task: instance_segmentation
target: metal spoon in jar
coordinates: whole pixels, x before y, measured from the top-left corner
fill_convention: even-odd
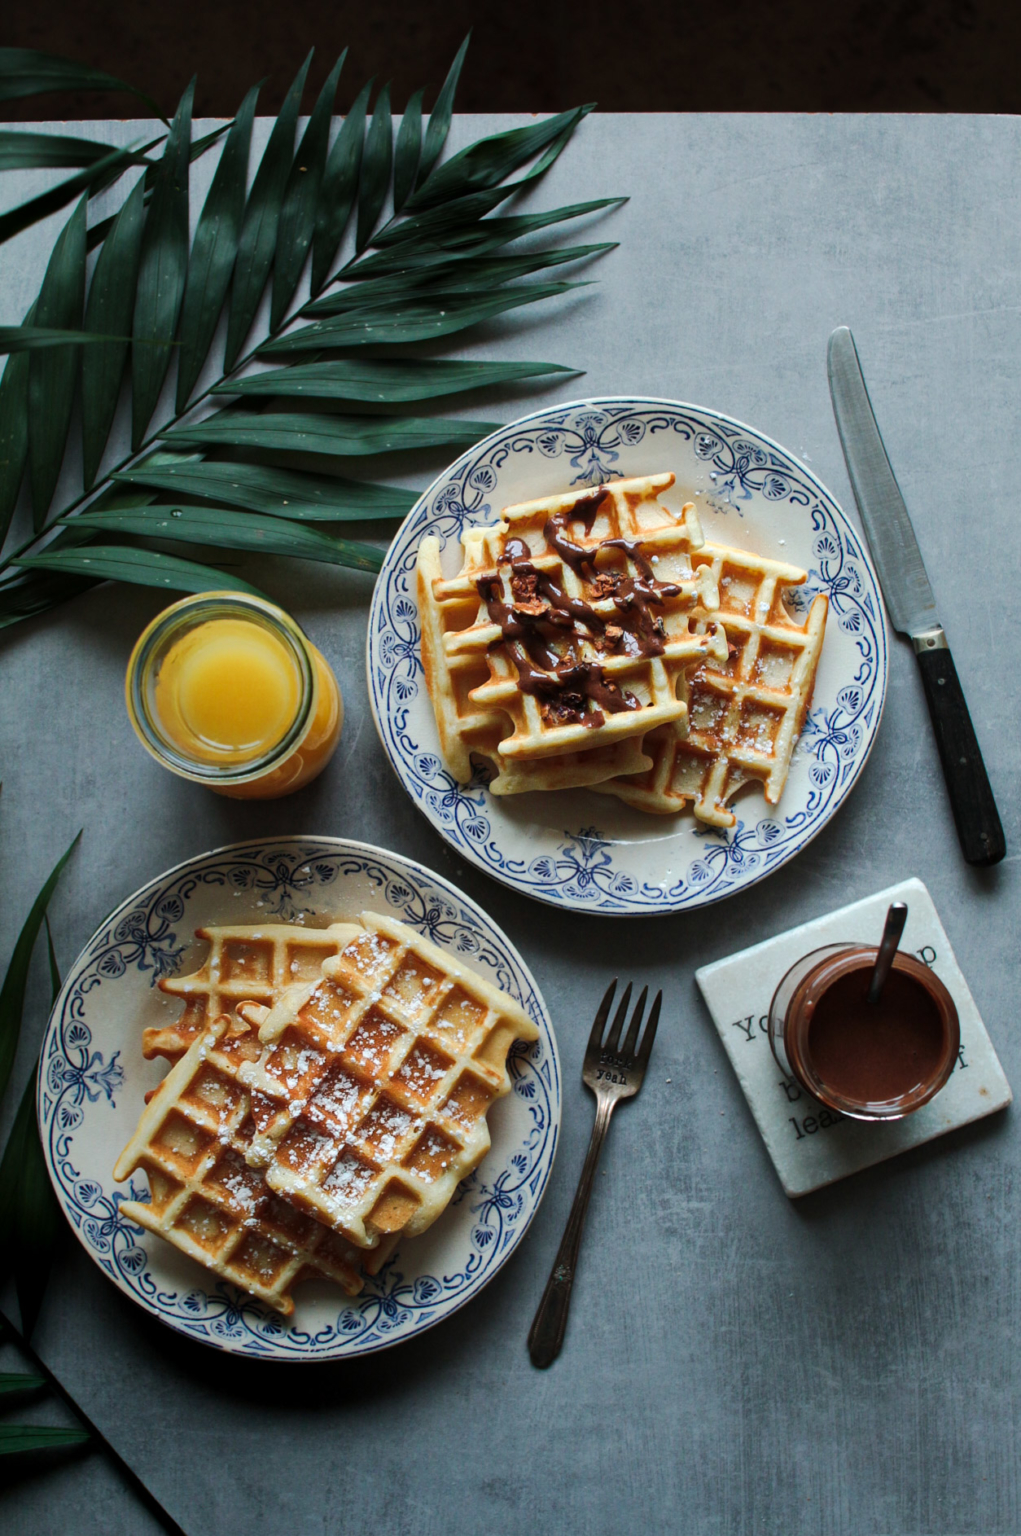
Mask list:
[[[884,987],[891,971],[908,915],[908,906],[901,901],[890,905],[886,917],[883,934],[872,973],[866,1001],[872,1005],[878,1004]]]

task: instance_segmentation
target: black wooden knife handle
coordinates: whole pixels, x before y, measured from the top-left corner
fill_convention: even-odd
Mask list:
[[[993,865],[1005,857],[1006,846],[1001,823],[978,743],[951,653],[941,633],[936,637],[921,637],[915,641],[916,652],[959,839],[966,861],[973,865]]]

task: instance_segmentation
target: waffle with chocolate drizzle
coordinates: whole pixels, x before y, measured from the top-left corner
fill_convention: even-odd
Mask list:
[[[726,804],[745,783],[760,782],[768,805],[776,805],[784,788],[792,756],[810,704],[823,641],[828,606],[825,594],[815,596],[802,623],[792,618],[784,603],[784,592],[807,581],[806,572],[793,565],[707,542],[691,557],[698,570],[709,573],[719,592],[719,607],[714,616],[725,628],[728,644],[726,658],[712,657],[680,684],[689,710],[685,733],[667,725],[646,738],[644,748],[653,759],[650,769],[638,775],[603,781],[593,787],[648,813],[675,814],[691,803],[699,820],[721,827],[734,826],[736,817]]]
[[[677,517],[658,500],[675,480],[666,472],[572,492],[507,508],[498,524],[465,531],[463,568],[455,578],[442,578],[437,539],[423,539],[417,564],[423,664],[446,763],[460,783],[471,780],[473,752],[490,760],[499,772],[489,787],[495,794],[588,784],[648,770],[651,765],[640,744],[646,733],[663,724],[685,729],[684,677],[711,655],[725,655],[724,633],[707,618],[718,602],[712,569],[706,565],[693,569],[691,556],[704,542],[693,503]]]

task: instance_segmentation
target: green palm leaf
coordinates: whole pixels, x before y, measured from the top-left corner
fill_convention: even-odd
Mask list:
[[[376,226],[386,197],[392,164],[393,142],[389,84],[380,91],[369,126],[363,153],[359,188],[356,239],[356,250],[362,251]]]
[[[33,224],[65,207],[84,191],[100,189],[141,158],[140,140],[122,149],[118,149],[47,191],[12,209],[0,216],[0,243],[7,241]]]
[[[346,56],[345,49],[327,79],[315,104],[291,168],[281,208],[271,301],[271,330],[279,326],[295,293],[314,233],[318,199],[326,161],[331,119],[338,81]]]
[[[236,590],[259,596],[265,596],[257,588],[226,572],[155,551],[128,546],[88,545],[81,549],[46,551],[34,556],[22,557],[13,562],[19,567],[62,574],[87,576],[93,580],[114,580],[186,592],[200,592],[214,590]]]
[[[369,454],[449,444],[472,444],[493,431],[496,424],[485,422],[403,417],[313,415],[309,414],[248,414],[225,412],[192,426],[179,426],[162,435],[168,440],[186,445],[240,447],[281,452],[297,452],[343,456]]]
[[[100,142],[67,136],[23,131],[0,131],[0,171],[30,169],[81,167],[89,166],[109,155],[117,152],[118,147]]]
[[[75,347],[54,347],[32,353],[29,366],[29,460],[34,524],[38,530],[43,521],[59,477],[70,424],[80,354]],[[36,305],[35,320],[40,327],[80,331],[84,300],[86,249],[85,243],[87,198],[83,196],[54,246]]]
[[[223,382],[212,390],[213,395],[236,395],[244,397],[289,397],[328,400],[344,400],[389,404],[427,399],[467,390],[543,376],[576,376],[580,371],[556,364],[537,362],[476,362],[409,358],[391,361],[376,359],[336,360],[277,368],[234,381]]]
[[[373,80],[369,80],[358,95],[339,132],[328,157],[322,181],[316,212],[311,277],[311,292],[316,295],[326,282],[354,204],[362,160],[366,116]]]
[[[420,272],[402,273],[350,284],[305,306],[301,315],[311,317],[329,316],[360,308],[378,308],[405,297],[412,302],[498,287],[510,281],[551,267],[581,260],[616,248],[615,241],[550,251],[537,251],[528,255],[470,258],[424,269]]]
[[[376,572],[382,565],[382,551],[370,545],[334,538],[316,529],[258,513],[179,504],[175,506],[89,512],[75,519],[74,523],[121,534],[301,558]]]
[[[65,330],[30,326],[26,324],[19,327],[0,326],[0,354],[24,353],[57,347],[93,346],[98,343],[113,341],[127,342],[128,336],[98,335],[79,330]]]
[[[28,410],[29,356],[27,351],[19,351],[7,359],[0,385],[0,547],[5,540],[19,493],[28,456]]]
[[[25,574],[23,578],[3,584],[0,588],[0,631],[52,609],[89,589],[97,581],[39,571]]]
[[[421,213],[401,217],[397,224],[389,223],[375,234],[370,242],[373,248],[386,249],[429,241],[440,242],[473,227],[497,206],[520,190],[524,180],[484,192],[453,199],[448,203]],[[362,267],[359,263],[350,270],[357,271]]]
[[[0,1101],[5,1093],[14,1059],[20,1034],[29,966],[33,950],[49,904],[61,873],[71,856],[81,836],[79,832],[54,867],[35,900],[16,941],[0,993]]]
[[[544,227],[623,204],[627,198],[612,198],[571,205],[539,214],[500,217],[477,220],[463,229],[449,231],[440,242],[429,238],[409,242],[400,242],[394,248],[375,251],[346,268],[341,280],[348,281],[406,272],[410,273],[440,265],[445,265],[487,254],[515,240]]]
[[[233,123],[227,122],[205,136],[192,142],[189,154],[189,162],[193,163],[229,131]],[[90,227],[88,238],[88,247],[91,253],[106,237],[115,220],[113,215]],[[145,201],[147,208],[151,201],[155,177],[159,163],[146,161],[147,169],[144,177]],[[160,143],[165,142],[165,135],[142,148],[143,155]],[[102,183],[90,189],[90,196],[95,196],[102,189]],[[118,172],[109,179],[109,184],[116,180],[122,172]]]
[[[407,103],[397,138],[394,156],[393,204],[395,214],[401,210],[414,188],[422,151],[422,99],[425,92],[420,89],[413,94]]]
[[[0,48],[0,101],[9,101],[47,92],[90,90],[130,93],[145,102],[156,116],[161,116],[155,103],[149,95],[111,75],[88,66],[37,50],[18,48]]]
[[[47,1385],[45,1378],[34,1374],[1,1372],[0,1377],[0,1406],[7,1408],[16,1398],[37,1394]]]
[[[132,325],[145,219],[143,183],[140,179],[120,210],[99,254],[90,284],[84,322],[86,331],[124,336],[124,339],[89,348],[82,358],[82,428],[84,484],[89,489],[94,483],[115,415],[128,349],[127,337]]]
[[[263,293],[276,248],[281,206],[292,162],[295,130],[304,86],[312,56],[310,51],[289,90],[269,138],[247,200],[234,270],[225,354],[225,369],[232,369],[254,319]]]
[[[114,481],[131,485],[145,485],[181,496],[197,496],[271,515],[309,521],[360,520],[403,517],[419,497],[417,491],[330,476],[314,476],[303,471],[272,468],[258,464],[193,461],[182,461],[179,467],[142,467],[116,475]]]
[[[470,30],[462,43],[446,77],[430,116],[418,172],[419,186],[428,178],[440,155],[448,136],[456,90],[471,36]]]
[[[433,339],[460,331],[511,309],[561,294],[585,284],[564,283],[509,286],[490,296],[456,296],[412,303],[315,322],[258,348],[259,356],[270,357],[330,348],[348,348],[365,345],[404,344]]]
[[[433,172],[408,203],[409,211],[421,211],[462,196],[496,187],[499,183],[565,134],[569,134],[594,104],[558,114],[540,123],[485,138],[461,151]]]
[[[0,132],[0,162],[81,163],[90,197],[123,176],[133,156],[147,168],[121,212],[86,233],[87,249],[108,242],[92,275],[84,333],[31,316],[0,338],[15,349],[0,381],[0,520],[5,526],[24,474],[25,398],[39,361],[51,355],[77,363],[83,338],[83,462],[89,487],[99,471],[116,410],[127,334],[132,339],[132,453],[111,468],[97,498],[86,492],[70,502],[43,531],[0,559],[0,628],[42,611],[99,581],[120,579],[174,590],[255,589],[223,571],[163,552],[162,541],[288,555],[377,570],[380,550],[334,537],[313,525],[404,516],[420,493],[272,463],[276,455],[315,455],[311,461],[471,444],[492,430],[490,423],[402,415],[409,405],[465,390],[539,380],[558,383],[574,371],[555,364],[460,361],[388,355],[388,350],[437,339],[584,285],[531,279],[614,248],[610,242],[502,253],[501,248],[546,227],[615,205],[619,199],[603,199],[536,214],[493,216],[500,205],[531,186],[556,162],[588,107],[483,139],[440,165],[467,38],[443,83],[423,138],[421,90],[407,102],[395,148],[388,86],[381,90],[368,123],[371,83],[362,89],[330,148],[330,116],[343,55],[320,93],[295,153],[295,135],[311,54],[292,84],[244,199],[256,92],[250,93],[234,123],[192,144],[188,89],[158,162],[143,158],[150,147],[104,154],[105,146]],[[250,355],[279,363],[233,380],[222,371],[197,398],[232,397],[237,403],[195,422],[186,419],[220,319],[226,319],[225,370],[235,368],[272,274],[269,331]],[[187,182],[189,160],[229,129],[188,261]],[[338,290],[303,305],[292,328],[285,322],[311,249],[310,294],[318,296],[330,273],[357,201],[356,256],[337,273]],[[175,418],[153,432],[166,446],[155,453],[143,441],[157,410],[175,343],[180,348]],[[321,401],[389,409],[393,414],[339,415],[300,407]],[[245,410],[278,397],[300,409]],[[35,203],[16,218],[40,216],[43,204]],[[395,215],[378,227],[391,197]],[[67,200],[68,182],[53,193]]]
[[[0,1455],[21,1454],[83,1444],[89,1441],[91,1437],[85,1429],[34,1425],[0,1424]]]
[[[237,253],[243,215],[252,126],[259,87],[254,87],[245,97],[228,136],[195,232],[181,312],[176,408],[179,414],[184,410],[209,351],[228,288]]]
[[[187,271],[189,223],[189,157],[192,105],[195,83],[194,77],[180,101],[160,164],[143,233],[134,312],[132,362],[132,449],[137,452],[155,410],[170,361],[172,344],[183,295]]]

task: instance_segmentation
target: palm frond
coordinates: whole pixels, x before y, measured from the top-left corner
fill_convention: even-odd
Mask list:
[[[57,347],[31,353],[29,364],[28,416],[30,473],[34,525],[41,528],[58,479],[70,425],[79,358],[75,347]],[[85,293],[86,257],[86,199],[84,195],[54,246],[35,307],[35,318],[40,327],[81,331]]]
[[[175,114],[154,185],[152,203],[145,218],[135,298],[132,361],[132,449],[137,452],[158,400],[170,361],[173,338],[184,293],[188,262],[189,200],[189,159],[192,107],[195,79],[188,86]]]
[[[497,424],[455,419],[291,413],[249,413],[224,411],[192,426],[186,424],[170,429],[163,437],[167,442],[201,447],[218,446],[284,453],[305,453],[334,456],[358,456],[416,448],[452,445],[470,445],[492,432]]]
[[[362,251],[375,228],[385,200],[389,184],[393,157],[393,137],[389,85],[385,85],[379,94],[368,128],[362,158],[358,197],[358,212],[355,250]]]
[[[107,73],[85,65],[37,50],[21,48],[0,48],[0,103],[56,91],[87,91],[122,92],[134,95],[143,101],[156,116],[161,116],[155,103],[147,93]]]
[[[539,362],[479,362],[421,358],[383,359],[339,359],[273,369],[215,386],[212,395],[354,401],[378,404],[402,404],[525,379],[575,374],[579,372],[558,364]]]
[[[420,355],[418,348],[584,287],[584,281],[552,280],[553,269],[612,251],[613,241],[514,248],[522,238],[618,207],[623,199],[604,198],[536,212],[496,211],[540,185],[590,108],[581,107],[478,141],[443,161],[466,38],[423,128],[423,90],[411,94],[395,140],[388,86],[379,91],[370,117],[370,80],[330,143],[332,106],[345,54],[337,60],[295,144],[311,53],[290,86],[246,193],[257,90],[250,91],[232,123],[192,142],[190,85],[155,160],[146,158],[160,141],[124,150],[37,135],[0,134],[0,161],[81,164],[74,195],[71,178],[16,214],[78,198],[32,311],[0,338],[10,351],[0,384],[0,535],[5,535],[26,473],[31,485],[37,531],[0,557],[0,629],[44,611],[98,581],[119,579],[177,591],[256,590],[230,570],[167,552],[164,544],[308,558],[373,571],[382,559],[380,546],[352,543],[320,525],[399,518],[414,504],[416,491],[333,474],[337,460],[473,444],[493,430],[492,422],[410,414],[416,403],[495,386],[560,383],[578,372],[560,363],[456,360]],[[81,489],[52,509],[79,377],[83,438]],[[188,247],[189,163],[225,133],[216,170]],[[143,161],[117,212],[86,229],[89,199]],[[123,402],[131,417],[131,453],[111,453]],[[219,327],[225,330],[223,367],[209,367]],[[86,288],[83,246],[100,252]],[[355,252],[333,270],[347,239]],[[347,404],[363,414],[335,414]],[[207,414],[225,396],[228,408]]]
[[[118,146],[81,138],[20,130],[12,131],[0,130],[0,171],[51,168],[87,167],[109,155],[118,153]]]
[[[368,81],[359,93],[334,142],[327,161],[316,211],[310,286],[313,295],[322,290],[336,255],[356,197],[361,167],[366,118],[374,78]]]
[[[316,102],[291,167],[281,206],[271,297],[270,329],[277,329],[284,318],[298,285],[314,233],[316,208],[325,167],[333,106],[340,74],[347,54],[344,49],[327,79]]]
[[[305,81],[312,58],[310,51],[290,88],[272,130],[247,199],[233,275],[225,356],[225,370],[233,368],[253,321],[267,281],[277,244],[277,235],[283,198],[292,163],[295,130]]]
[[[178,414],[183,413],[208,354],[230,282],[237,254],[244,209],[248,162],[253,120],[259,87],[254,87],[246,96],[233,122],[197,226],[189,261],[181,315],[176,407]]]
[[[151,462],[113,476],[115,485],[144,486],[176,496],[197,497],[267,514],[304,521],[358,521],[404,517],[418,498],[417,492],[384,485],[250,463],[192,460],[168,453],[161,456],[163,460],[179,459],[180,463],[151,466]]]

